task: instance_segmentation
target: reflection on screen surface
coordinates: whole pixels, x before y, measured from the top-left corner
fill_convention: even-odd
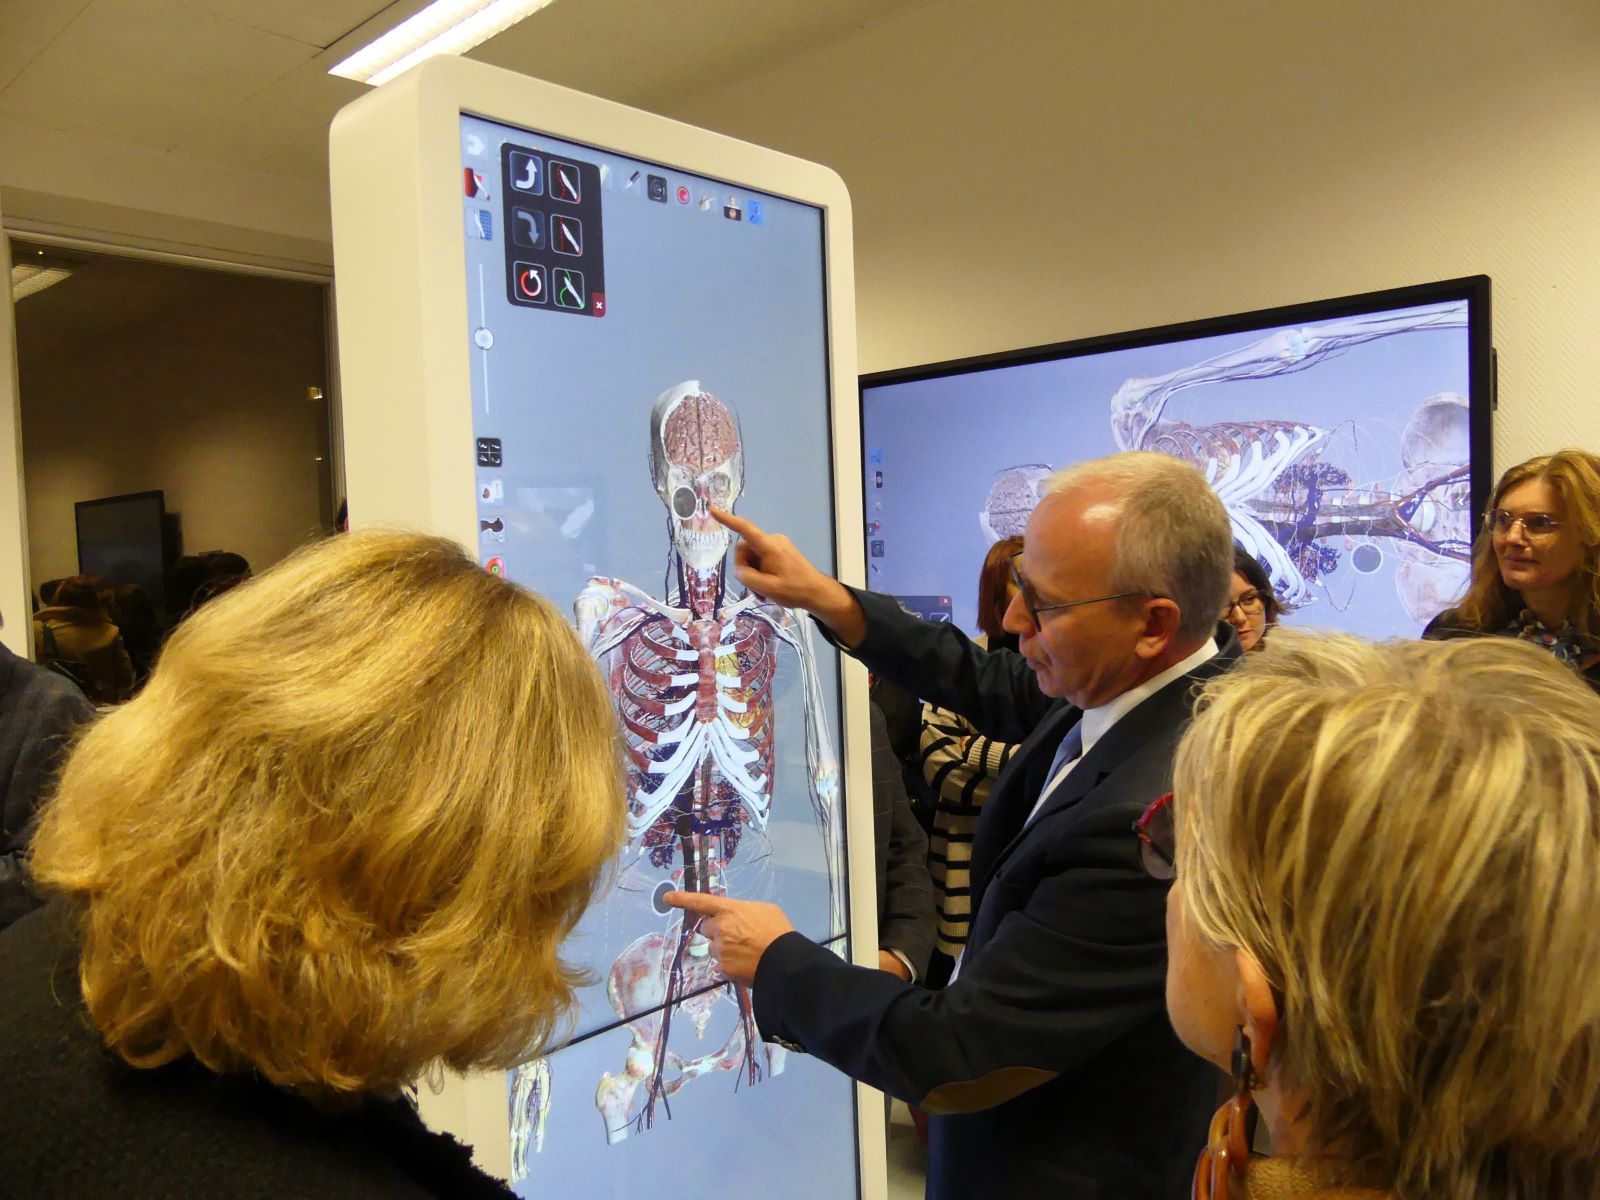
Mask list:
[[[1121,450],[1154,450],[1184,458],[1205,470],[1229,510],[1236,542],[1261,561],[1295,624],[1340,628],[1372,637],[1414,636],[1466,587],[1474,528],[1470,482],[1468,302],[1461,300],[1141,346],[869,386],[862,393],[870,585],[934,619],[948,619],[975,633],[977,580],[986,550],[999,538],[1022,534],[1044,478],[1054,469]]]
[[[585,1195],[755,1194],[809,1198],[857,1196],[852,1084],[827,1067],[760,1042],[746,995],[721,980],[703,938],[660,901],[674,887],[775,901],[807,936],[847,954],[837,657],[792,613],[745,593],[731,572],[730,539],[706,510],[716,504],[788,533],[823,570],[834,570],[833,514],[817,497],[831,493],[822,212],[806,204],[466,115],[461,118],[462,180],[475,446],[479,541],[484,566],[537,590],[569,613],[610,685],[628,758],[629,836],[612,885],[567,945],[567,957],[592,970],[575,1026],[558,1048],[508,1078],[514,1180],[532,1195],[582,1178]],[[796,1127],[806,1129],[809,1169],[786,1178],[767,1173]]]

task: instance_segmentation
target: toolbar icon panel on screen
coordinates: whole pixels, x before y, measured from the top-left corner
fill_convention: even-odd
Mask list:
[[[568,156],[554,157],[535,147],[505,144],[500,148],[504,203],[506,286],[511,303],[527,309],[599,318],[606,316],[600,166]]]

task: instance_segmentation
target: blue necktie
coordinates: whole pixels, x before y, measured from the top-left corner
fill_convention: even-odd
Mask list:
[[[1051,764],[1041,797],[1048,794],[1051,784],[1064,765],[1080,757],[1083,753],[1082,734],[1082,720],[1074,724],[1063,738]]]

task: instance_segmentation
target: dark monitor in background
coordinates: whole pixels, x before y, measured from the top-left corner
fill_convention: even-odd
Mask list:
[[[163,491],[157,490],[79,502],[75,504],[79,573],[101,575],[114,583],[133,583],[144,589],[158,613],[162,610],[165,598],[164,581],[167,555],[166,520]]]
[[[1343,629],[1370,637],[1412,637],[1460,595],[1468,579],[1472,541],[1490,489],[1492,377],[1488,278],[1480,276],[865,376],[861,384],[869,588],[897,596],[906,607],[976,632],[976,581],[988,546],[1021,532],[1050,471],[1121,450],[1154,450],[1187,459],[1205,471],[1229,510],[1236,542],[1261,562],[1296,624]]]

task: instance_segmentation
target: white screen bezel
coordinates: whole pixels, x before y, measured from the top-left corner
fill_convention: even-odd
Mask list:
[[[836,569],[844,583],[864,587],[864,531],[850,202],[841,178],[825,167],[470,60],[436,57],[340,111],[330,132],[330,162],[346,476],[352,529],[379,524],[428,529],[478,552],[461,169],[461,116],[470,115],[805,203],[822,210],[832,468],[831,493],[818,489],[832,504]],[[843,657],[840,684],[847,864],[853,960],[877,966],[876,901],[866,675],[856,661]],[[447,1078],[442,1092],[422,1088],[421,1107],[427,1122],[470,1143],[480,1166],[504,1178],[511,1167],[504,1072]],[[884,1126],[880,1093],[858,1084],[855,1103],[859,1193],[862,1200],[886,1197]]]

